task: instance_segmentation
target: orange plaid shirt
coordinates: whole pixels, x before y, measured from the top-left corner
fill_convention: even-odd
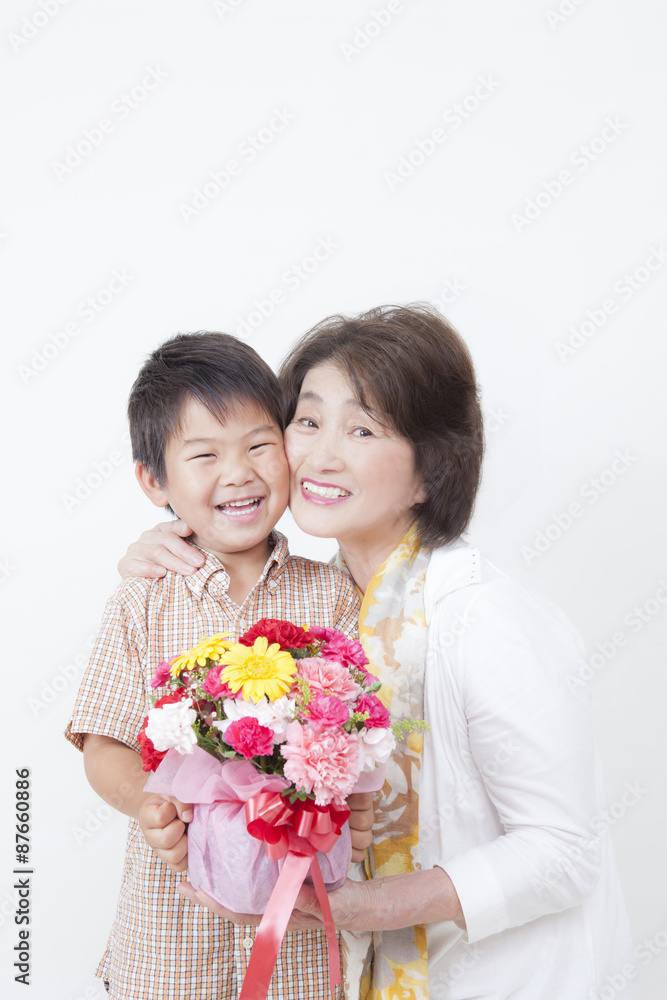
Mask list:
[[[240,607],[227,598],[229,579],[220,560],[209,554],[203,567],[187,578],[170,572],[159,580],[135,578],[123,582],[108,601],[103,621],[65,736],[81,750],[85,733],[108,735],[138,751],[137,735],[150,705],[150,680],[158,663],[189,649],[204,636],[227,630],[234,640],[260,618],[270,617],[337,628],[348,635],[356,635],[359,601],[350,579],[332,567],[289,555],[285,537],[274,531],[274,548],[258,582]],[[254,941],[254,927],[237,926],[180,896],[175,887],[188,874],[172,872],[148,846],[135,820],[129,824],[119,903],[107,947],[96,974],[108,982],[112,1000],[184,1000],[191,997],[231,1000],[238,997]],[[301,931],[285,935],[268,996],[274,1000],[329,1000],[326,941],[323,931]]]

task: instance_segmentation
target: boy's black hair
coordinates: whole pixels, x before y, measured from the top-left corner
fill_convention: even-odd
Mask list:
[[[128,402],[128,412],[133,458],[153,474],[160,485],[164,485],[166,477],[164,455],[167,442],[178,430],[184,407],[191,398],[203,405],[223,423],[238,406],[249,402],[256,403],[283,431],[284,421],[281,391],[276,375],[253,348],[229,334],[203,331],[189,334],[179,334],[164,343],[151,354],[142,367],[133,385]]]

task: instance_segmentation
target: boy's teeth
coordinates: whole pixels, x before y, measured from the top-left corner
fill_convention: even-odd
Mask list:
[[[307,491],[326,498],[336,498],[350,495],[348,491],[339,488],[331,487],[326,487],[320,486],[308,481],[303,481],[303,488],[307,490]]]
[[[254,498],[254,499],[239,501],[235,501],[219,505],[221,509],[237,508],[246,509],[246,510],[257,505],[260,498]]]

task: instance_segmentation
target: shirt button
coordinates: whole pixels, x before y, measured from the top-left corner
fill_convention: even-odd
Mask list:
[[[238,623],[240,629],[242,630],[246,630],[247,624],[245,619],[240,619]]]
[[[273,580],[272,580],[268,583],[268,587],[270,590],[274,590],[277,586],[277,581]]]
[[[242,942],[243,946],[246,951],[250,951],[253,947],[254,939],[248,936],[249,937],[244,937]]]

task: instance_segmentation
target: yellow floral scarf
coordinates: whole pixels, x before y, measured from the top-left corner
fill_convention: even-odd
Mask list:
[[[415,523],[373,577],[363,598],[359,621],[359,639],[370,661],[370,668],[383,683],[378,695],[397,721],[406,718],[423,719],[423,691],[426,653],[426,625],[424,609],[424,581],[430,553],[419,548]],[[343,952],[346,968],[346,995],[349,1000],[425,1000],[429,997],[425,925],[421,925],[388,932],[364,933],[344,932]],[[374,840],[365,869],[354,876],[360,879],[386,876],[421,870],[418,829],[418,808],[423,734],[417,730],[401,740],[387,765],[385,785],[375,798]],[[337,562],[340,568],[345,569],[339,554]]]

